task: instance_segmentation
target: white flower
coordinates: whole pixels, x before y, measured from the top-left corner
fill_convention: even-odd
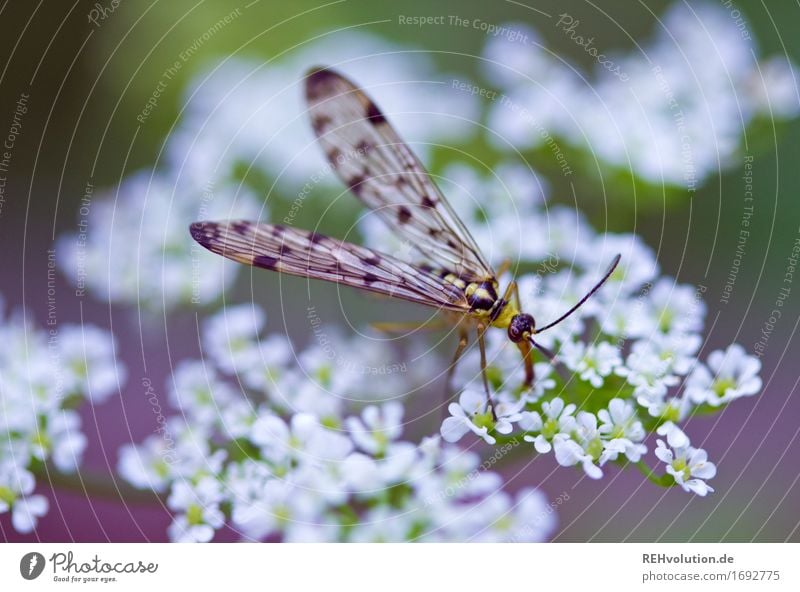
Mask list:
[[[610,401],[607,409],[603,409],[598,412],[598,416],[601,422],[599,432],[605,437],[610,439],[625,438],[635,441],[639,441],[643,440],[645,436],[645,432],[641,422],[636,415],[635,408],[631,402],[620,398],[615,398]]]
[[[315,463],[343,459],[350,453],[353,447],[352,442],[342,434],[336,433],[322,426],[313,415],[301,413],[293,416],[289,426],[278,416],[267,411],[259,414],[252,427],[250,439],[254,444],[261,447],[262,454],[268,459],[277,464],[284,465],[290,461]]]
[[[258,361],[251,365],[237,364],[246,386],[255,390],[271,392],[281,387],[282,380],[288,369],[294,362],[294,351],[290,341],[285,335],[273,333],[256,341],[259,354]]]
[[[174,484],[167,502],[168,507],[174,511],[185,512],[175,517],[168,531],[171,540],[175,542],[207,542],[212,539],[215,531],[224,525],[224,516],[219,506],[223,498],[222,491],[219,481],[214,477],[204,477],[194,486],[185,481],[178,481]]]
[[[12,511],[12,524],[15,530],[20,533],[28,533],[34,531],[38,523],[38,519],[44,516],[48,512],[49,504],[47,497],[38,494],[20,498],[14,503]]]
[[[207,425],[218,420],[224,408],[238,397],[229,384],[220,380],[214,366],[201,361],[183,361],[175,368],[169,390],[169,400],[178,408],[201,425]]]
[[[17,532],[24,533],[32,532],[35,528],[39,518],[47,513],[49,505],[48,501],[45,497],[33,493],[35,486],[34,475],[24,468],[18,468],[17,463],[19,459],[12,457],[5,458],[0,455],[0,515],[11,510],[12,516],[12,525]]]
[[[208,304],[215,301],[237,276],[241,266],[207,251],[188,236],[188,225],[194,221],[237,218],[258,219],[267,215],[254,195],[245,187],[219,181],[206,183],[210,168],[187,183],[170,172],[153,174],[149,169],[128,176],[118,187],[94,194],[84,220],[92,230],[84,239],[81,234],[69,234],[59,237],[57,251],[64,254],[65,264],[60,267],[72,282],[86,287],[87,292],[109,302],[133,304],[151,310],[169,309],[181,303]]]
[[[368,405],[362,412],[360,418],[354,417],[347,418],[346,425],[354,442],[363,450],[374,455],[380,455],[384,453],[388,445],[399,437],[402,431],[403,406],[395,401],[383,404],[380,408],[374,405]]]
[[[704,450],[691,447],[688,443],[684,446],[669,446],[659,439],[657,443],[655,454],[661,461],[667,464],[667,473],[673,476],[676,482],[687,492],[691,491],[701,496],[714,491],[704,480],[713,478],[716,474],[716,466],[707,460],[707,454]]]
[[[707,404],[715,407],[726,404],[741,397],[754,395],[761,389],[762,381],[758,374],[761,368],[761,361],[757,358],[746,354],[743,347],[738,344],[733,344],[723,351],[719,350],[712,352],[708,359],[708,368],[702,364],[698,364],[687,379],[686,392],[693,402],[697,404]]]
[[[512,542],[545,542],[555,529],[557,522],[557,517],[554,507],[550,504],[541,491],[530,488],[523,488],[516,494],[512,525],[508,534],[508,540]]]
[[[475,129],[468,123],[479,118],[477,97],[449,87],[453,77],[437,71],[431,57],[409,46],[389,42],[383,38],[360,31],[344,30],[318,39],[270,63],[234,56],[211,64],[194,79],[186,90],[185,114],[177,130],[171,134],[167,148],[169,165],[184,172],[191,179],[206,179],[215,171],[218,176],[241,162],[260,170],[280,184],[279,190],[306,206],[305,201],[328,195],[327,189],[338,185],[335,174],[314,139],[300,95],[304,72],[313,64],[323,63],[335,65],[370,94],[395,127],[417,152],[434,142],[461,140]]]
[[[600,479],[603,475],[602,470],[594,464],[594,460],[591,454],[588,454],[582,446],[573,440],[566,436],[559,434],[553,439],[553,446],[557,462],[562,466],[569,467],[580,463],[582,466],[586,475],[593,479]]]
[[[787,118],[796,117],[800,108],[800,104],[797,99],[796,81],[798,76],[797,68],[786,57],[777,55],[769,58],[760,64],[759,71],[752,73],[745,90],[751,96],[759,111],[770,114],[777,118]]]
[[[593,387],[598,388],[602,386],[604,381],[622,361],[618,348],[607,342],[587,345],[582,342],[566,342],[562,347],[559,353],[561,360],[572,370],[579,374],[581,379],[589,382]]]
[[[508,495],[498,492],[477,504],[462,521],[468,529],[461,536],[472,542],[542,542],[552,533],[556,524],[555,512],[540,491],[528,488],[524,488],[517,493],[514,500]]]
[[[406,541],[413,525],[413,517],[409,513],[386,507],[379,507],[369,511],[353,530],[349,540],[358,543],[375,543],[402,542]]]
[[[557,139],[588,151],[613,167],[632,173],[654,183],[684,186],[693,189],[722,166],[732,166],[742,143],[743,131],[759,114],[769,117],[792,117],[798,114],[794,67],[783,58],[761,60],[753,51],[753,41],[744,35],[727,7],[705,3],[695,7],[675,2],[661,18],[663,25],[651,39],[637,39],[642,51],[626,54],[618,53],[607,61],[614,69],[596,67],[594,73],[585,73],[538,46],[542,41],[521,42],[501,37],[489,38],[484,51],[486,76],[505,96],[504,100],[491,102],[488,123],[495,146],[502,150],[524,149]],[[540,39],[530,27],[507,22],[508,29],[520,28],[532,40]],[[696,75],[688,79],[684,74],[687,62],[694,65]]]
[[[203,342],[206,350],[213,359],[215,363],[222,371],[230,374],[250,369],[262,363],[258,342],[258,337],[266,321],[266,315],[263,310],[251,304],[244,304],[226,307],[205,322],[203,330]]]
[[[580,411],[575,419],[569,435],[565,434],[557,434],[552,441],[556,460],[561,466],[573,466],[580,463],[584,471],[590,478],[597,479],[601,478],[603,474],[601,469],[593,463],[600,459],[603,449],[603,442],[597,428],[597,417],[592,413]]]
[[[121,476],[135,487],[142,489],[151,489],[158,492],[166,491],[170,482],[174,477],[171,465],[178,460],[175,456],[174,443],[153,434],[138,445],[125,445],[120,449],[117,470]]]
[[[491,429],[503,434],[509,434],[512,430],[512,423],[519,420],[518,406],[510,403],[497,403],[495,409],[497,420],[493,418],[491,406],[488,404],[486,394],[478,391],[469,389],[463,391],[459,398],[459,403],[451,403],[448,407],[451,417],[446,418],[442,424],[440,432],[444,440],[450,442],[456,442],[470,430],[490,444],[496,444],[496,439],[488,433]]]
[[[671,278],[664,277],[657,281],[650,292],[648,299],[648,306],[657,330],[663,333],[674,333],[683,334],[696,332],[702,329],[703,321],[705,314],[705,304],[698,296],[693,286],[679,285]]]
[[[654,403],[660,403],[666,395],[669,387],[677,385],[679,381],[678,377],[670,373],[671,361],[662,359],[650,342],[638,341],[634,345],[624,364],[619,366],[615,369],[616,374],[625,377],[627,382],[634,387],[634,395],[641,405],[648,407]]]
[[[75,471],[80,463],[83,452],[87,444],[87,437],[80,431],[81,421],[77,412],[69,410],[53,412],[47,419],[47,431],[52,459],[54,464],[59,471],[66,472]]]
[[[574,419],[573,414],[576,408],[574,404],[566,405],[561,398],[557,397],[550,401],[542,403],[542,410],[544,414],[544,420],[537,411],[529,412],[524,410],[518,423],[523,430],[534,432],[540,432],[536,435],[526,434],[523,440],[534,443],[536,451],[543,454],[549,452],[552,448],[551,443],[557,435],[567,435],[574,427]]]
[[[614,398],[609,403],[608,409],[602,409],[597,413],[601,423],[598,432],[606,439],[600,461],[601,466],[610,460],[616,460],[619,454],[623,454],[632,462],[638,462],[647,449],[641,442],[645,437],[645,432],[641,422],[636,415],[634,406],[630,401]]]
[[[651,335],[653,323],[645,302],[646,295],[640,294],[636,296],[626,297],[621,296],[606,304],[602,304],[602,311],[598,313],[598,320],[603,333],[610,336],[620,338],[620,340],[640,338]],[[607,302],[608,298],[603,297],[603,303]],[[603,294],[604,290],[599,293]]]
[[[690,445],[690,440],[683,430],[673,422],[667,421],[658,427],[656,431],[658,435],[665,436],[669,445],[674,448],[684,448]]]
[[[670,372],[680,375],[686,374],[696,362],[696,354],[703,340],[699,334],[694,333],[672,332],[667,334],[655,333],[647,339],[661,359],[669,363]]]
[[[604,303],[599,309],[598,318],[604,318],[606,305],[616,305],[618,300],[634,297],[659,274],[659,266],[653,251],[640,237],[634,234],[620,234],[604,233],[598,235],[591,241],[584,241],[584,247],[577,252],[577,259],[584,269],[595,278],[602,274],[616,255],[621,255],[620,261],[604,287],[598,294],[598,302]]]
[[[683,396],[669,397],[664,399],[648,401],[647,407],[649,415],[653,417],[657,417],[674,422],[680,422],[685,420],[689,415],[694,406],[690,398],[684,390]]]
[[[417,490],[424,506],[434,508],[434,513],[449,505],[455,500],[463,500],[483,496],[495,491],[502,487],[502,479],[495,473],[480,469],[481,459],[477,454],[452,447],[443,447],[439,451],[441,457],[438,461],[438,471],[429,470],[421,473],[421,478],[414,479],[414,486]]]
[[[268,480],[256,480],[260,487],[247,496],[234,498],[232,517],[233,524],[243,529],[248,536],[258,540],[285,530],[295,522],[306,523],[318,522],[321,499],[314,496],[313,492],[297,486],[287,479],[270,479]]]
[[[63,370],[62,377],[66,393],[84,393],[95,403],[102,403],[126,381],[126,369],[116,358],[117,345],[114,336],[108,331],[89,325],[68,325],[59,330],[57,337],[60,354],[59,364]]]

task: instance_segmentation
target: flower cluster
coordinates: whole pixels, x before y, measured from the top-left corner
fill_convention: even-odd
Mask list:
[[[506,36],[493,37],[485,47],[485,75],[506,97],[492,103],[489,122],[499,150],[533,148],[547,143],[553,149],[553,136],[579,149],[590,150],[593,156],[653,183],[681,186],[693,190],[722,166],[729,166],[740,149],[747,128],[756,118],[785,119],[796,117],[800,109],[795,87],[796,67],[780,56],[760,60],[745,21],[738,23],[721,4],[699,3],[691,6],[677,1],[659,21],[658,32],[649,42],[637,43],[637,50],[626,54],[590,47],[598,62],[594,76],[586,73],[543,48],[540,36],[526,24],[505,25],[531,41],[527,44]],[[586,47],[595,36],[591,25],[565,15],[552,17],[555,25],[567,39]]]
[[[478,235],[493,243],[495,257],[516,260],[522,273],[518,278],[523,310],[534,315],[541,326],[560,316],[592,287],[616,252],[622,255],[620,264],[600,291],[565,321],[536,336],[537,342],[557,353],[557,364],[535,363],[536,380],[531,388],[522,388],[523,363],[518,349],[501,330],[487,332],[488,373],[493,391],[490,402],[481,385],[477,347],[467,352],[456,371],[456,383],[464,389],[441,428],[442,438],[453,443],[471,431],[490,444],[504,443],[508,438],[528,440],[539,454],[553,451],[559,465],[580,465],[590,477],[601,478],[603,466],[610,461],[639,463],[647,450],[644,437],[667,423],[684,422],[692,413],[710,413],[739,398],[756,394],[761,389],[760,361],[737,344],[710,354],[705,363],[698,358],[705,311],[701,287],[686,286],[660,274],[653,252],[634,236],[594,232],[578,213],[531,205],[531,199],[508,186],[490,191],[490,217],[476,207],[464,215]],[[520,248],[518,252],[500,231],[492,235],[494,209],[501,220],[504,202],[527,204],[516,215],[519,227],[541,229],[542,240],[551,250]],[[471,183],[462,178],[465,193],[487,192],[487,180]],[[368,231],[364,234],[374,243],[380,235]],[[517,186],[530,187],[536,176],[529,172],[530,180]],[[682,453],[706,454],[686,447]],[[698,494],[711,488],[691,487]],[[469,207],[467,200],[460,200],[459,207]]]
[[[167,151],[169,164],[191,178],[205,178],[210,170],[226,171],[240,164],[268,172],[273,186],[288,191],[287,197],[303,201],[321,187],[325,199],[329,199],[328,189],[339,184],[314,139],[303,97],[303,76],[309,68],[326,64],[344,71],[371,95],[418,154],[426,155],[426,143],[464,141],[473,128],[470,122],[480,118],[478,101],[463,93],[443,93],[441,82],[449,77],[437,69],[431,56],[414,47],[392,42],[361,31],[346,30],[333,33],[306,44],[279,60],[248,59],[236,56],[212,64],[192,82],[186,92],[184,114],[180,127],[169,137]],[[310,181],[310,185],[298,195],[298,188]]]
[[[438,437],[423,438],[419,445],[401,439],[405,412],[401,402],[359,403],[346,382],[335,384],[329,371],[300,376],[287,344],[277,337],[262,338],[264,312],[249,306],[236,306],[209,319],[202,334],[210,356],[203,361],[185,362],[175,370],[169,396],[180,412],[169,419],[165,430],[121,451],[119,473],[134,486],[167,493],[167,505],[176,514],[168,533],[174,541],[208,541],[226,523],[246,540],[321,541],[544,541],[555,526],[555,514],[541,492],[527,488],[512,496],[502,491],[502,478],[474,453],[441,443]],[[315,345],[298,358],[320,357]]]
[[[221,293],[235,279],[239,266],[213,255],[187,239],[189,223],[204,219],[247,218],[256,219],[267,214],[246,186],[223,180],[204,185],[181,183],[173,176],[143,171],[126,178],[115,190],[94,196],[86,207],[87,215],[81,219],[79,231],[61,237],[57,247],[67,263],[61,268],[70,280],[96,297],[119,304],[134,304],[145,309],[158,310],[180,304],[209,304],[219,299]]]
[[[99,404],[119,390],[119,384],[125,380],[125,369],[115,360],[115,340],[109,332],[89,325],[80,326],[74,325],[59,326],[50,322],[45,330],[35,325],[34,320],[18,313],[6,314],[0,297],[0,391],[0,514],[11,511],[13,528],[22,533],[31,532],[36,526],[39,518],[47,513],[50,504],[45,496],[35,493],[36,475],[45,470],[66,473],[75,472],[88,441],[81,431],[81,420],[75,408],[84,400]]]

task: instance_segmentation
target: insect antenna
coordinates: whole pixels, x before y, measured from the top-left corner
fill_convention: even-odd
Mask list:
[[[570,316],[588,300],[593,294],[597,292],[608,279],[614,271],[620,261],[621,255],[617,254],[605,274],[597,284],[576,304],[564,314],[556,320],[541,328],[536,330],[535,333],[540,333],[558,324]],[[533,345],[534,345],[541,350],[543,348],[532,341]]]

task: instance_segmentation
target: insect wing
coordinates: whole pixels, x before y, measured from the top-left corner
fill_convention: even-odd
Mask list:
[[[189,227],[193,238],[208,250],[241,263],[292,275],[328,281],[435,307],[464,312],[469,310],[464,293],[435,274],[373,250],[316,233],[285,226],[245,221],[197,222]]]
[[[306,79],[306,94],[312,125],[330,163],[343,181],[362,202],[382,217],[393,231],[403,238],[435,267],[449,271],[468,282],[493,280],[494,273],[464,225],[409,147],[403,142],[377,107],[366,94],[345,78],[329,69],[320,68],[310,71]]]

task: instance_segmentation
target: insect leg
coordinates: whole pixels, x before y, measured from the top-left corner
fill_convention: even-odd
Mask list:
[[[503,295],[502,300],[508,302],[510,297],[511,297],[512,293],[516,293],[518,289],[515,281],[511,281],[507,287]],[[518,309],[519,307],[518,296],[516,303]]]
[[[521,300],[520,300],[518,284],[515,281],[510,284],[513,286],[513,290],[515,301],[516,306],[520,311],[522,309]]]
[[[456,366],[468,344],[468,330],[462,326],[459,330],[459,340],[452,363],[448,369],[445,388],[444,408],[452,396],[453,392],[453,386],[452,384],[454,373]]]
[[[505,258],[498,267],[495,272],[495,277],[499,278],[506,272],[510,269],[511,265],[511,258]]]
[[[390,333],[411,332],[419,330],[430,331],[439,330],[450,326],[442,320],[434,321],[420,321],[398,322],[376,322],[370,323],[370,326],[378,331],[385,333]]]
[[[483,384],[487,395],[487,407],[491,408],[493,418],[496,422],[497,418],[495,408],[490,392],[487,374],[487,370],[486,351],[484,334],[485,334],[487,327],[483,322],[480,322],[477,327],[477,334],[480,352],[481,364],[481,372]]]

